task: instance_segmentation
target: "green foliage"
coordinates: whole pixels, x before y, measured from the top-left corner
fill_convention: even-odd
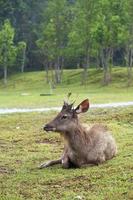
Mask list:
[[[27,45],[26,42],[22,41],[20,42],[18,42],[17,51],[17,55],[19,63],[17,64],[21,63],[20,64],[24,65],[25,61],[25,56],[26,58],[25,53],[26,55],[26,49]]]
[[[22,51],[26,49],[26,43],[22,41],[23,42],[19,42],[18,45],[18,51]]]
[[[103,73],[111,71],[111,67],[116,63],[120,65],[124,65],[126,59],[126,65],[132,68],[133,36],[133,16],[132,12],[133,6],[132,0],[99,0],[95,1],[91,0],[79,0],[75,1],[59,0],[52,1],[42,0],[37,1],[33,0],[27,1],[23,0],[19,1],[18,0],[14,1],[2,0],[0,3],[1,10],[0,11],[0,28],[4,24],[4,20],[8,19],[13,26],[16,34],[14,36],[14,46],[16,46],[19,41],[26,41],[26,52],[23,56],[22,60],[27,62],[23,62],[22,67],[23,69],[24,64],[27,69],[32,71],[34,69],[46,69],[48,73],[49,68],[55,70],[54,74],[63,67],[71,68],[75,66],[84,67],[85,71],[88,66],[97,66],[97,68],[103,67]],[[14,64],[17,70],[18,61]],[[12,48],[11,53],[12,54],[14,50]],[[62,70],[61,72],[56,75],[62,74]],[[16,56],[9,56],[12,58]],[[111,72],[110,74],[110,81],[111,79]],[[130,69],[130,74],[132,74]]]
[[[72,28],[69,34],[69,44],[70,48],[72,46],[73,49],[77,56],[78,55],[85,55],[90,54],[90,50],[92,46],[93,38],[93,30],[95,21],[97,18],[97,9],[98,3],[99,2],[90,0],[80,1],[81,0],[77,1],[75,9],[74,8],[73,13],[75,13],[75,16],[73,21]]]
[[[64,55],[64,51],[66,43],[67,31],[67,19],[68,15],[67,10],[67,4],[66,0],[58,0],[54,1],[50,1],[48,2],[48,6],[46,10],[45,17],[45,18],[48,19],[41,24],[42,29],[42,33],[41,37],[37,42],[38,47],[41,49],[42,54],[48,58],[48,60],[52,60],[52,61],[56,60],[58,56],[60,56]]]
[[[6,66],[8,67],[13,65],[14,62],[16,57],[16,47],[15,47],[13,42],[14,38],[14,34],[15,34],[13,27],[11,25],[9,20],[6,20],[4,23],[4,24],[1,31],[0,32],[0,63],[3,67]]]

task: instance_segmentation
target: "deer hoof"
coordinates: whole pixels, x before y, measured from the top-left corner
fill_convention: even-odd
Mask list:
[[[44,163],[42,164],[37,168],[42,169],[48,167],[47,163]]]

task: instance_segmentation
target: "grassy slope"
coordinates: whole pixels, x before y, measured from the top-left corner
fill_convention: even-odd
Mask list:
[[[39,113],[19,114],[0,116],[0,144],[1,148],[0,155],[0,200],[41,200],[54,200],[58,199],[65,200],[79,199],[86,200],[113,200],[117,199],[122,200],[133,199],[133,156],[132,152],[133,142],[133,107],[125,109],[97,110],[93,110],[82,116],[80,120],[88,123],[101,122],[108,125],[109,129],[112,130],[117,142],[119,151],[118,156],[102,165],[77,169],[73,169],[67,170],[63,169],[58,165],[47,169],[39,170],[36,168],[41,162],[49,160],[49,159],[58,158],[61,154],[63,147],[61,139],[59,135],[55,133],[46,134],[41,129],[42,125],[51,119],[55,113]]]
[[[21,74],[17,74],[9,78],[8,84],[6,88],[3,85],[2,81],[0,81],[0,107],[41,107],[45,106],[46,107],[51,105],[56,106],[60,106],[64,97],[70,90],[73,94],[73,99],[77,99],[77,102],[81,101],[84,98],[88,97],[92,103],[97,103],[127,101],[133,100],[133,87],[126,88],[127,83],[126,70],[125,68],[114,68],[112,74],[113,74],[112,83],[106,87],[101,84],[103,73],[95,70],[96,69],[90,69],[88,77],[87,85],[86,87],[81,85],[81,80],[82,70],[68,70],[64,71],[63,79],[63,83],[57,87],[54,91],[54,96],[40,96],[41,93],[50,93],[49,85],[46,84],[44,72],[33,72]],[[21,93],[28,93],[28,96],[22,96]]]

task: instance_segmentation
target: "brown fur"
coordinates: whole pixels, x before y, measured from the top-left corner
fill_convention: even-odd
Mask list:
[[[86,109],[87,112],[87,105],[89,108],[89,104],[87,104],[87,100],[83,101],[77,108],[78,109],[72,109],[70,105],[65,104],[62,109],[62,111],[58,114],[56,118],[49,123],[50,124],[45,125],[44,130],[49,131],[55,131],[61,133],[65,140],[65,143],[63,155],[60,160],[53,161],[45,164],[45,163],[40,166],[40,168],[42,168],[50,166],[54,164],[61,163],[64,168],[77,167],[79,167],[86,164],[95,164],[97,165],[102,163],[107,160],[111,159],[116,155],[117,151],[117,147],[114,139],[105,126],[98,124],[96,124],[91,127],[85,124],[80,124],[79,119],[78,121],[77,113],[79,114],[83,109],[83,113]]]

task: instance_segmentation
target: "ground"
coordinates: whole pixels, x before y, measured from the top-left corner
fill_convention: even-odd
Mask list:
[[[90,124],[99,123],[107,125],[116,139],[118,147],[118,155],[110,161],[98,166],[88,167],[84,167],[80,169],[62,169],[60,165],[54,166],[47,169],[38,170],[38,167],[42,162],[61,157],[63,149],[63,142],[58,133],[47,133],[42,130],[42,126],[50,120],[57,114],[56,112],[40,113],[32,113],[5,115],[0,115],[0,200],[58,200],[56,199],[67,200],[124,200],[133,199],[133,107],[127,107],[129,108],[91,109],[85,115],[81,115],[80,121]],[[9,77],[7,86],[3,86],[2,79],[0,82],[0,108],[19,107],[26,107],[30,108],[35,107],[61,106],[64,98],[69,91],[73,93],[71,101],[76,100],[76,105],[86,98],[90,98],[90,104],[95,103],[104,103],[129,101],[133,101],[133,86],[127,87],[126,68],[114,68],[112,72],[112,83],[108,86],[102,86],[102,80],[103,72],[92,69],[89,70],[87,85],[85,86],[81,85],[81,70],[68,70],[64,72],[62,86],[59,85],[51,92],[50,87],[46,82],[44,72],[36,72],[13,75]],[[40,94],[47,94],[53,92],[51,96],[40,96]]]
[[[40,163],[52,159],[59,158],[63,149],[63,142],[58,133],[47,133],[42,130],[43,125],[56,115],[56,112],[46,113],[32,113],[22,114],[4,115],[0,116],[0,145],[1,149],[0,154],[0,200],[44,200],[54,200],[58,199],[65,200],[79,199],[88,200],[122,200],[133,199],[133,164],[132,166],[133,156],[132,152],[133,148],[133,107],[128,108],[112,109],[101,109],[91,110],[80,117],[80,121],[90,124],[97,123],[106,124],[111,131],[116,139],[118,147],[118,155],[110,161],[98,166],[88,167],[84,167],[80,169],[62,169],[60,165],[58,165],[45,169],[39,170],[38,167]]]
[[[103,71],[99,71],[94,69],[89,69],[88,76],[87,85],[85,86],[81,84],[82,70],[64,70],[63,76],[63,80],[61,85],[57,85],[57,87],[51,92],[50,85],[46,83],[45,72],[36,72],[20,73],[9,77],[7,86],[4,86],[2,80],[0,82],[0,107],[2,108],[17,107],[21,108],[26,107],[42,107],[57,106],[61,106],[63,101],[69,91],[73,93],[71,99],[73,102],[76,98],[76,103],[80,103],[84,98],[89,98],[91,103],[107,103],[114,102],[133,101],[133,85],[127,88],[127,73],[126,68],[117,67],[112,69],[112,80],[111,84],[107,86],[103,86],[102,82],[103,76]],[[40,96],[40,94],[50,94],[52,92],[53,96]]]

